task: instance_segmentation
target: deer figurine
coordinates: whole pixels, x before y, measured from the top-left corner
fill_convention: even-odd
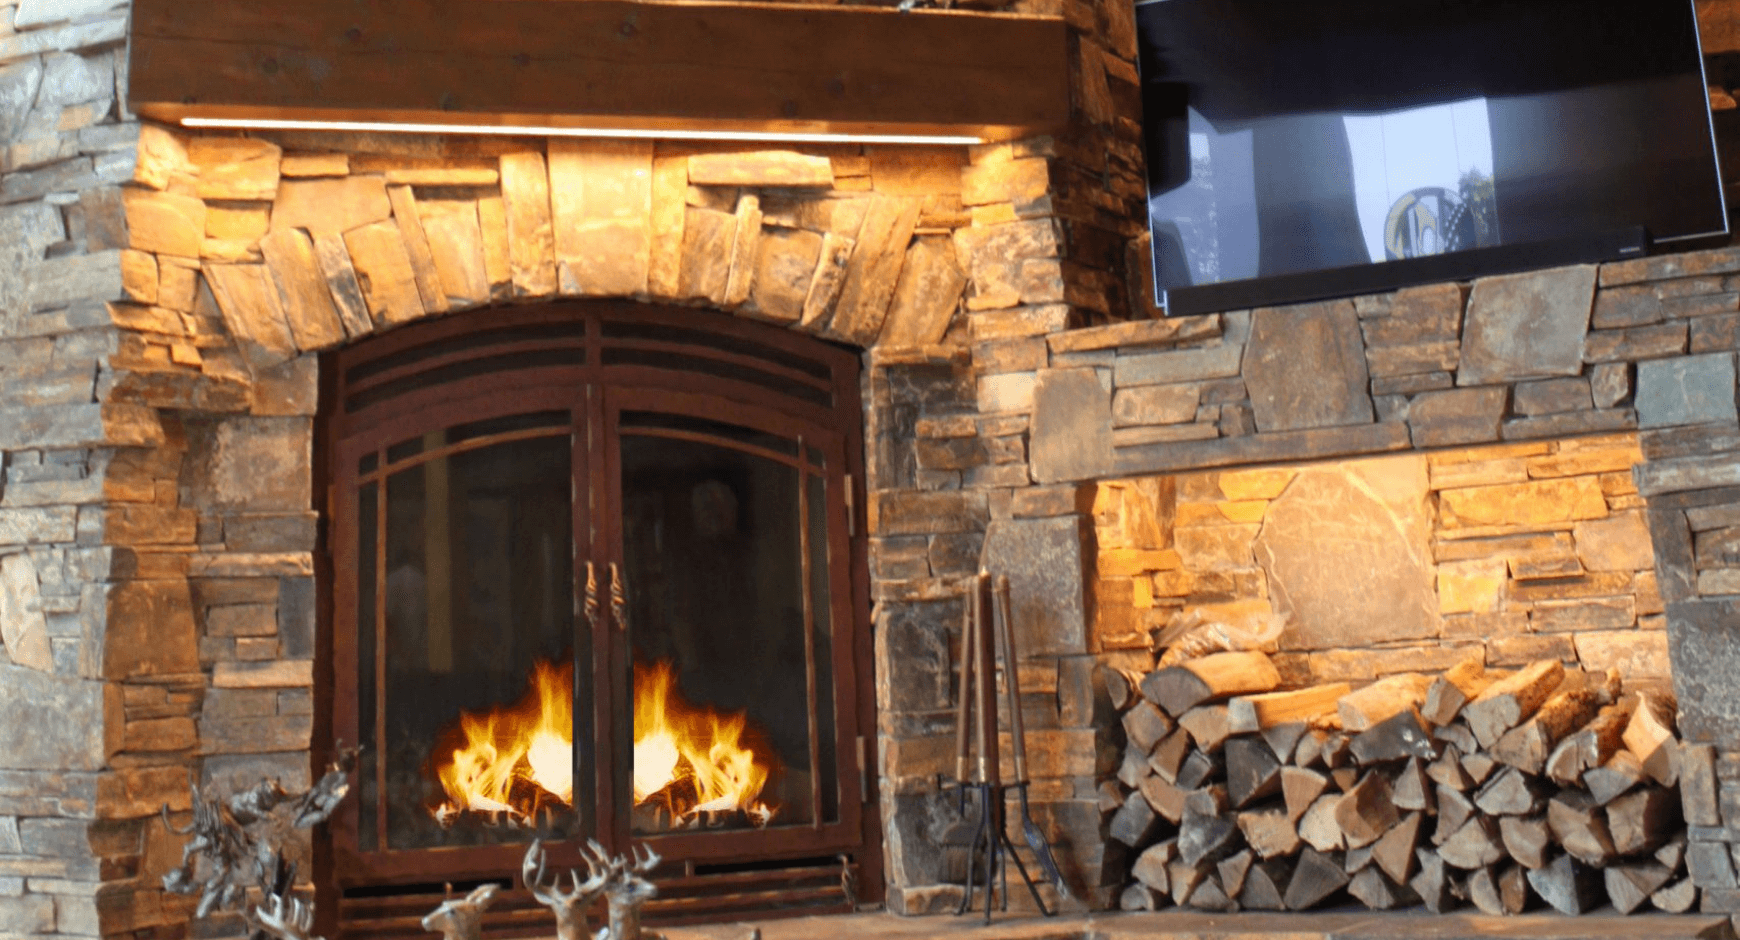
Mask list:
[[[608,870],[601,848],[595,842],[591,845],[598,850],[597,855],[583,849],[582,855],[590,875],[583,883],[576,871],[571,870],[568,875],[573,885],[571,890],[561,891],[561,876],[557,875],[548,884],[544,882],[546,854],[540,840],[533,841],[522,862],[522,880],[535,899],[551,909],[556,915],[558,940],[586,940],[586,911],[606,889]]]
[[[482,916],[485,909],[494,901],[499,885],[491,883],[480,886],[462,898],[448,898],[437,908],[423,918],[422,925],[425,930],[442,934],[445,940],[477,940],[480,936]]]
[[[650,871],[662,860],[652,849],[636,846],[631,857],[620,856],[609,860],[605,892],[608,910],[608,925],[596,934],[594,940],[662,940],[660,935],[642,931],[640,924],[641,907],[657,893],[657,887],[649,880],[640,876]],[[593,849],[601,855],[602,851],[594,842]]]

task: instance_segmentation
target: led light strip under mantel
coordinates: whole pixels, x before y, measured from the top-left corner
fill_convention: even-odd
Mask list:
[[[519,125],[231,118],[182,117],[179,124],[191,128],[217,128],[251,130],[287,130],[342,131],[425,134],[469,134],[478,135],[661,139],[755,142],[904,144],[911,145],[975,145],[985,142],[985,138],[967,135],[829,133],[687,129],[583,128],[540,125]]]

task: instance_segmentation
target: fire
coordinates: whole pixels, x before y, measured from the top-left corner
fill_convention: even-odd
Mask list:
[[[527,692],[515,703],[478,713],[462,712],[454,726],[443,733],[432,768],[446,796],[431,812],[443,825],[451,825],[464,812],[484,814],[506,824],[533,825],[540,811],[572,808],[574,799],[572,665],[556,666],[542,660],[534,665]],[[758,798],[771,775],[770,758],[750,744],[746,713],[729,715],[687,703],[678,692],[672,663],[664,660],[652,666],[634,665],[633,804],[654,806],[666,812],[673,826],[694,826],[724,813],[741,812],[756,826],[766,826],[777,810]]]
[[[634,665],[635,708],[632,788],[635,806],[652,804],[666,808],[677,825],[695,825],[710,815],[741,810],[756,826],[766,826],[777,809],[758,799],[770,775],[769,762],[746,742],[747,714],[723,715],[712,709],[689,705],[678,695],[673,667],[668,660],[650,666]]]
[[[432,813],[445,825],[465,811],[503,816],[510,822],[530,825],[541,807],[573,807],[572,666],[557,667],[543,660],[534,665],[528,691],[514,705],[494,708],[482,714],[461,712],[456,729],[443,736],[450,741],[457,736],[459,744],[438,761],[435,770],[447,797]]]

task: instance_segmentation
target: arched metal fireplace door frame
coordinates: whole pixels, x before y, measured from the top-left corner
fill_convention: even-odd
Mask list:
[[[740,861],[833,857],[842,852],[857,862],[864,895],[880,894],[880,839],[873,799],[875,725],[864,535],[852,516],[862,501],[863,441],[857,355],[821,341],[717,313],[626,302],[586,302],[480,311],[406,327],[329,354],[323,360],[319,453],[327,497],[322,653],[316,759],[343,742],[378,750],[388,737],[386,606],[384,580],[386,531],[387,477],[410,466],[503,443],[539,439],[559,453],[566,436],[572,476],[572,568],[577,837],[595,837],[614,853],[644,843],[678,865],[677,878]],[[824,488],[825,526],[801,509],[806,674],[779,678],[832,692],[810,709],[807,787],[816,789],[811,819],[759,828],[635,832],[630,819],[631,641],[622,608],[609,603],[609,571],[625,571],[622,464],[624,435],[648,435],[735,448],[790,467],[805,494]],[[510,877],[518,872],[525,842],[397,849],[387,837],[385,759],[364,761],[357,791],[333,820],[316,857],[327,890]],[[553,864],[579,865],[578,842],[573,837],[552,846]],[[376,525],[367,536],[358,517],[371,485]],[[813,540],[826,539],[825,572],[810,571]],[[375,677],[373,704],[360,700],[361,667]],[[594,605],[582,600],[590,573],[605,595]],[[821,799],[821,781],[831,776],[838,794]],[[513,417],[536,413],[546,419],[515,427]],[[825,596],[825,610],[810,610],[811,593]],[[374,613],[359,610],[359,596],[369,596]]]

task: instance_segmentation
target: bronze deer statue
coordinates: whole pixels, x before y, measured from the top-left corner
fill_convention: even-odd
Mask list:
[[[546,854],[540,840],[534,840],[522,862],[522,880],[534,898],[552,910],[556,916],[558,940],[586,940],[586,912],[607,887],[607,869],[598,863],[604,860],[601,847],[595,860],[594,853],[583,850],[582,855],[590,875],[583,883],[576,871],[570,870],[568,876],[573,885],[571,890],[561,891],[562,876],[557,875],[548,884],[544,882]]]
[[[462,898],[449,898],[422,919],[422,925],[425,930],[441,933],[446,940],[478,940],[481,931],[483,911],[494,901],[499,885],[491,883],[480,886]]]

